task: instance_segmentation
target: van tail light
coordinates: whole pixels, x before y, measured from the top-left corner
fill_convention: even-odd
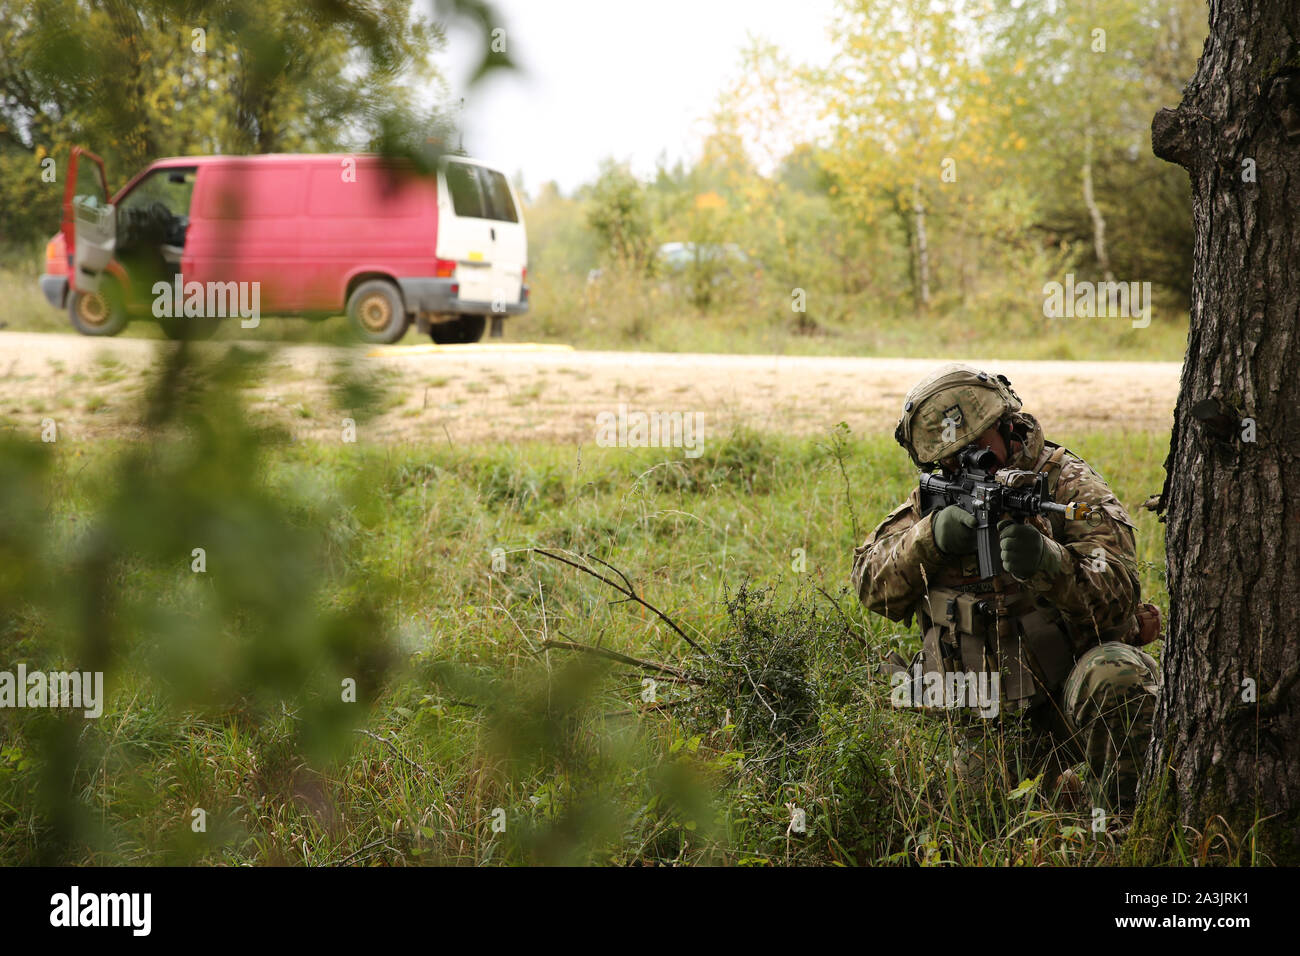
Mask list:
[[[456,260],[434,259],[434,276],[440,278],[449,278],[453,276],[457,265]]]
[[[521,269],[521,282],[526,284],[527,278],[527,268],[526,266]]]

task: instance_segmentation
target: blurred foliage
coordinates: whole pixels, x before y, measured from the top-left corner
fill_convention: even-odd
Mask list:
[[[211,852],[190,817],[200,807],[213,816],[210,832],[272,863],[283,858],[258,843],[278,825],[265,814],[271,792],[328,828],[339,819],[322,781],[355,747],[397,654],[389,580],[372,580],[358,547],[380,517],[370,465],[315,480],[310,474],[274,475],[291,435],[251,413],[244,396],[268,374],[268,351],[197,352],[183,342],[163,350],[142,399],[135,439],[97,456],[91,481],[52,468],[65,442],[52,418],[39,441],[0,436],[0,642],[7,668],[104,673],[110,706],[101,724],[61,709],[4,709],[0,717],[0,852],[6,861],[64,863],[119,852],[146,832],[164,862],[194,862]],[[445,148],[446,126],[437,106],[416,96],[419,84],[438,81],[428,57],[442,43],[442,30],[405,0],[287,2],[119,0],[0,0],[0,220],[10,247],[19,249],[57,224],[62,184],[42,177],[43,160],[64,161],[74,142],[100,151],[118,180],[159,155],[366,147],[424,158]],[[371,418],[383,390],[346,364],[334,375],[334,402],[350,428]],[[435,0],[434,12],[474,22],[486,52],[477,75],[512,64],[488,49],[496,14],[482,0]],[[197,752],[216,739],[241,756],[242,770],[226,764],[217,772],[244,800],[220,800],[198,780],[212,761]],[[182,738],[200,743],[160,769],[150,762]],[[104,812],[118,799],[138,809],[124,816]],[[110,358],[101,369],[106,382],[122,377]]]
[[[446,103],[447,90],[430,58],[446,44],[441,21],[453,18],[469,22],[479,34],[484,56],[477,75],[513,66],[506,55],[491,50],[491,32],[500,26],[491,6],[479,0],[436,0],[423,11],[421,0],[305,0],[0,0],[0,240],[19,243],[46,237],[57,228],[66,162],[72,145],[83,145],[105,158],[112,191],[149,162],[170,155],[373,149],[390,154],[411,155],[450,148],[452,119]],[[59,182],[43,180],[41,162],[54,158]]]
[[[70,489],[49,470],[56,442],[34,443],[6,437],[1,451],[0,552],[6,572],[0,580],[0,642],[8,670],[23,661],[30,670],[104,671],[107,694],[145,696],[153,707],[254,735],[288,715],[293,720],[288,742],[299,766],[326,766],[352,747],[351,730],[365,721],[393,658],[383,582],[368,581],[351,548],[376,516],[368,474],[362,469],[327,486],[276,485],[268,477],[268,462],[289,437],[273,427],[250,423],[240,396],[265,361],[238,349],[202,360],[181,345],[167,352],[149,386],[142,438],[98,465],[72,514],[55,507]],[[104,740],[87,733],[79,712],[6,710],[0,716],[6,741],[27,738],[44,773],[27,803],[35,860],[63,863],[70,841],[111,841],[80,794],[93,784]],[[354,682],[356,703],[346,702],[343,681]],[[130,760],[114,772],[129,773]]]

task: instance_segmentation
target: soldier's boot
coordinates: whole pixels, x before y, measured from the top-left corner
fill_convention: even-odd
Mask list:
[[[1152,728],[1159,677],[1156,661],[1138,648],[1118,642],[1107,642],[1089,649],[1076,663],[1067,678],[1063,693],[1065,715],[1071,723],[1075,743],[1084,754],[1098,803],[1122,814],[1132,810]]]
[[[1086,806],[1085,791],[1083,782],[1075,771],[1071,768],[1062,772],[1055,782],[1053,798],[1056,806],[1064,810],[1073,811],[1081,810]]]
[[[1044,721],[1037,712],[1033,723],[1036,733],[1026,743],[1021,772],[1022,777],[1040,777],[1041,791],[1056,809],[1079,810],[1085,806],[1084,783],[1075,767],[1081,757],[1070,743],[1070,733],[1064,722]]]
[[[957,781],[973,794],[1004,795],[1013,787],[1001,748],[1002,744],[996,733],[983,732],[976,727],[954,729],[952,736],[952,755],[948,765]]]

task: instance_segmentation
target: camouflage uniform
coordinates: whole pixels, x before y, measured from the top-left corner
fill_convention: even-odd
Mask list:
[[[1096,527],[1055,514],[1027,519],[1044,537],[1043,547],[1055,550],[1057,574],[1041,571],[1022,581],[1005,572],[993,580],[980,581],[976,556],[946,556],[936,545],[932,524],[936,514],[922,516],[918,489],[888,515],[855,551],[852,579],[862,601],[870,610],[907,625],[919,618],[924,640],[917,671],[970,672],[987,668],[1000,672],[1003,713],[1021,713],[1044,738],[1057,771],[1081,758],[1086,760],[1099,795],[1121,810],[1131,804],[1150,733],[1158,676],[1156,661],[1134,645],[1154,639],[1153,626],[1140,626],[1138,614],[1154,615],[1154,607],[1140,605],[1133,521],[1100,475],[1070,451],[1045,440],[1036,418],[1023,412],[1009,383],[962,366],[947,366],[912,389],[896,436],[919,465],[915,444],[924,445],[924,429],[959,423],[965,427],[946,443],[930,442],[927,449],[937,461],[975,440],[993,421],[1009,441],[1006,467],[1046,473],[1054,501],[1087,503],[1102,513]],[[958,742],[958,769],[994,764],[973,740],[991,741],[987,725],[981,734],[969,734]],[[1012,633],[995,634],[987,615],[998,600],[1005,606]],[[980,376],[974,386],[999,389],[998,394],[942,387],[967,373]],[[938,379],[940,390],[928,409],[924,400]]]

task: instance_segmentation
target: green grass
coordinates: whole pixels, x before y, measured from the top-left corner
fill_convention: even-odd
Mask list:
[[[257,709],[242,692],[226,638],[194,628],[202,680],[226,691],[187,691],[160,678],[159,647],[141,639],[109,673],[110,698],[100,721],[7,710],[0,713],[0,862],[165,863],[851,863],[973,864],[1104,863],[1118,859],[1117,837],[1092,835],[1089,811],[1055,807],[1030,779],[1014,793],[969,793],[944,770],[952,736],[943,722],[889,709],[886,688],[869,671],[886,646],[915,644],[916,634],[864,613],[845,593],[857,522],[864,533],[907,493],[915,476],[888,437],[850,438],[846,458],[850,498],[829,442],[743,432],[713,440],[695,461],[661,452],[536,444],[481,448],[292,444],[275,445],[254,485],[287,501],[324,502],[360,482],[369,502],[301,519],[323,530],[325,566],[345,569],[319,597],[325,607],[344,607],[361,592],[382,596],[382,617],[364,643],[393,657],[382,683],[353,704],[337,703],[339,673],[299,673],[304,690]],[[776,736],[747,693],[721,680],[702,693],[661,678],[654,710],[642,700],[644,672],[545,644],[570,640],[698,672],[698,660],[683,640],[648,611],[588,576],[529,552],[534,547],[592,554],[613,564],[710,654],[767,668],[804,704]],[[1161,527],[1136,505],[1160,487],[1164,434],[1056,434],[1106,476],[1138,521],[1143,595],[1165,608]],[[58,445],[48,480],[56,549],[74,559],[91,509],[125,445]],[[175,572],[128,560],[112,587],[184,620],[205,592],[186,566]],[[17,610],[0,633],[7,662],[52,660],[51,623]],[[312,744],[320,720],[342,710],[352,725],[331,748]],[[45,786],[62,745],[79,755],[53,804]],[[790,833],[791,804],[806,812],[807,833]],[[206,833],[191,829],[196,807],[206,812]],[[214,542],[208,574],[223,574]]]
[[[1004,359],[1181,361],[1186,347],[1187,314],[1157,310],[1150,327],[1135,330],[1128,319],[1044,319],[1040,300],[1028,294],[1014,297],[1020,308],[942,302],[927,316],[867,297],[823,299],[811,294],[807,313],[801,316],[790,311],[788,290],[771,288],[738,289],[712,310],[702,314],[677,291],[654,280],[609,279],[590,289],[580,277],[561,274],[534,279],[530,312],[506,322],[506,340],[563,343],[581,349],[640,350],[678,352],[922,357],[996,355]],[[39,258],[0,253],[0,320],[14,331],[71,332],[66,312],[51,308],[38,291]],[[236,322],[225,323],[217,338],[345,344],[354,341],[347,320],[340,316],[321,321],[267,316],[257,330],[242,330]],[[134,320],[122,334],[129,337],[161,338],[156,323]],[[414,345],[422,339],[412,327],[401,342]]]
[[[530,314],[508,324],[510,338],[567,342],[579,348],[678,352],[921,357],[998,355],[1002,359],[1180,361],[1185,353],[1188,313],[1156,308],[1150,326],[1138,330],[1125,318],[1047,320],[1042,315],[1042,298],[1031,290],[1007,290],[996,302],[939,300],[927,315],[869,296],[823,296],[810,289],[805,314],[791,311],[790,290],[769,285],[735,288],[710,310],[701,313],[675,288],[660,281],[611,276],[590,287],[580,277],[558,274],[534,277]]]

